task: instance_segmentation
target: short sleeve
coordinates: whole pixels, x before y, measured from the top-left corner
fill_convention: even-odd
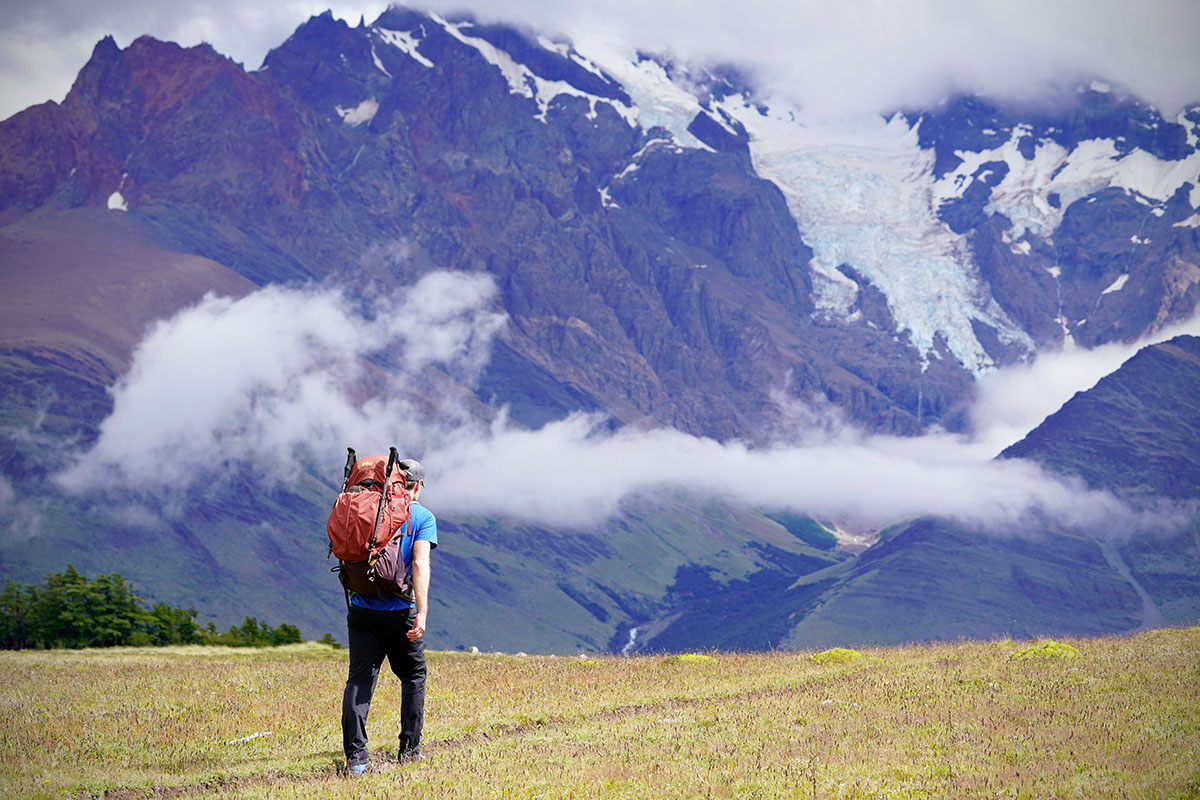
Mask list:
[[[411,507],[410,512],[415,531],[414,540],[424,540],[430,542],[431,549],[435,549],[438,545],[436,519],[432,512],[422,506],[415,504]]]

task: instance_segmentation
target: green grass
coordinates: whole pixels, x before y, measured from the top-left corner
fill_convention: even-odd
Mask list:
[[[686,657],[533,657],[431,652],[423,762],[399,767],[393,759],[400,701],[398,680],[382,675],[369,722],[374,770],[362,779],[341,778],[339,710],[347,653],[312,644],[257,650],[208,647],[0,653],[0,784],[17,797],[182,796],[190,797],[718,798],[1088,798],[1093,797],[1182,798],[1200,795],[1200,628],[1148,632],[1128,638],[1063,639],[1078,654],[1069,658],[1013,658],[1039,643],[987,642],[863,649],[858,660],[814,659],[815,653],[696,654]]]

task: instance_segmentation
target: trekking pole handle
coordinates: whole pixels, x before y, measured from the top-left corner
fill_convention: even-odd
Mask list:
[[[348,487],[348,482],[353,468],[357,460],[355,450],[349,446],[347,449],[348,455],[344,470],[344,481],[342,489],[344,493]]]

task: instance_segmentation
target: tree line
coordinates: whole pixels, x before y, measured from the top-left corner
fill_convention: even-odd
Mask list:
[[[148,606],[124,577],[116,572],[89,580],[70,565],[61,573],[47,573],[42,585],[27,585],[6,581],[0,596],[0,649],[109,647],[114,646],[161,646],[183,644],[203,644],[237,646],[277,646],[303,641],[298,627],[285,623],[273,628],[251,616],[222,634],[212,622],[203,627],[198,623],[196,607],[179,608],[160,601]]]

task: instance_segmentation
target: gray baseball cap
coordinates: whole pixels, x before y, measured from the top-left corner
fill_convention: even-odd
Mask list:
[[[420,462],[414,459],[403,459],[398,462],[398,467],[406,473],[408,483],[420,482],[424,480],[424,469]]]

